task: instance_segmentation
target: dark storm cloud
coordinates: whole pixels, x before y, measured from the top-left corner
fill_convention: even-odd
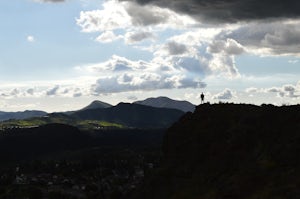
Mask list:
[[[298,18],[300,15],[300,0],[119,0],[122,1],[134,1],[142,5],[150,4],[159,6],[169,8],[178,12],[184,13],[189,15],[199,20],[207,20],[213,22],[236,22],[242,20],[257,20],[277,18]]]

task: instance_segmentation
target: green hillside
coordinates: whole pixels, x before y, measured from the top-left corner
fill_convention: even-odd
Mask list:
[[[76,119],[66,115],[62,114],[49,114],[48,116],[42,117],[37,117],[28,119],[18,120],[9,120],[1,122],[0,123],[0,129],[15,128],[30,128],[39,126],[47,124],[51,124],[55,123],[60,124],[65,124],[77,127],[80,129],[93,130],[91,129],[108,128],[110,127],[115,128],[125,128],[125,126],[116,123],[104,121],[96,120],[84,120]]]

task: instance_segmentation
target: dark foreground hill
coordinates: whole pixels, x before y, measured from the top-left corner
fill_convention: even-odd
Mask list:
[[[3,162],[10,160],[18,160],[36,157],[42,155],[48,154],[55,153],[66,150],[73,150],[83,148],[88,142],[90,138],[87,134],[81,132],[76,128],[71,126],[60,124],[50,124],[39,127],[24,129],[14,129],[8,130],[1,132],[0,139],[0,157]]]
[[[133,198],[180,199],[194,199],[198,198],[207,199],[245,199],[260,198],[269,199],[273,198],[280,199],[295,199],[300,197],[300,106],[293,106],[277,107],[269,105],[261,106],[225,104],[210,105],[206,104],[197,107],[194,113],[188,113],[169,129],[166,134],[163,145],[164,156],[162,168],[151,176]]]
[[[66,152],[73,153],[76,151],[84,151],[87,149],[92,149],[100,147],[115,149],[120,150],[126,148],[160,148],[165,130],[166,129],[112,129],[88,131],[82,131],[75,127],[63,124],[54,123],[32,128],[19,128],[7,129],[3,131],[0,131],[0,158],[1,162],[0,169],[3,164],[13,162],[28,161],[40,158],[44,159],[49,156],[53,157],[55,159],[61,154]]]
[[[84,110],[76,112],[70,115],[73,117],[82,120],[97,120],[117,123],[128,127],[143,128],[166,128],[170,126],[181,117],[185,113],[179,110],[163,108],[158,108],[136,104],[122,103],[115,106],[107,108],[93,109]]]

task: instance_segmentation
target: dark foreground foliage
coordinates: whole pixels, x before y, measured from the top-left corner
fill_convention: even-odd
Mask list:
[[[199,199],[299,199],[300,192],[300,106],[289,106],[277,107],[269,105],[260,106],[228,104],[204,104],[197,107],[194,113],[187,113],[165,133],[165,130],[121,129],[82,131],[70,126],[54,124],[30,129],[14,129],[3,132],[0,138],[0,155],[1,159],[0,176],[0,199],[39,198],[64,198],[77,199],[96,198],[109,199],[113,198],[124,199]]]
[[[20,129],[21,128],[12,129],[1,132],[0,141],[0,156],[1,160],[0,171],[0,199],[53,199],[58,199],[63,198],[70,199],[105,198],[103,199],[120,198],[127,196],[141,184],[146,176],[159,164],[161,157],[161,146],[164,130],[162,129],[149,130],[137,129],[112,129],[88,131],[80,131],[76,128],[71,126],[59,124],[52,124],[39,127]]]
[[[251,105],[220,104],[214,105],[205,104],[197,107],[195,113],[189,113],[184,116],[167,131],[163,145],[164,158],[161,168],[152,178],[147,180],[143,187],[131,198],[179,199],[226,199],[250,199],[254,198],[271,199],[293,199],[300,198],[300,106],[291,106],[277,107],[270,105],[264,105],[260,107]]]

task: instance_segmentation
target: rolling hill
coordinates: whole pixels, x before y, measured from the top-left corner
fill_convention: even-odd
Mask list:
[[[155,107],[160,108],[169,108],[176,109],[180,110],[184,112],[193,112],[196,106],[187,101],[181,101],[175,100],[165,97],[158,97],[156,98],[148,98],[144,100],[134,102],[134,104],[138,104]]]
[[[71,116],[77,119],[82,120],[98,120],[116,123],[129,127],[142,128],[165,128],[170,126],[181,117],[184,113],[181,111],[174,109],[158,108],[136,104],[122,103],[112,107],[106,108],[83,110],[75,112]]]
[[[25,110],[27,111],[19,112],[4,112],[0,111],[0,121],[3,121],[11,119],[25,119],[33,117],[41,117],[47,115],[47,113],[43,111],[29,110]]]
[[[101,101],[95,100],[97,101],[94,101],[87,106],[80,110],[96,109],[105,108],[113,107],[112,106],[112,105]]]

